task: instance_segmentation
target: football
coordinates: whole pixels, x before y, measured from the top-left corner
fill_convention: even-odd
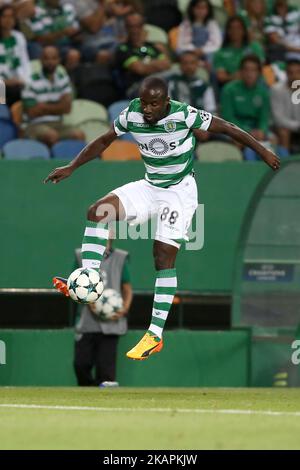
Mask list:
[[[68,279],[67,284],[70,296],[74,301],[85,304],[93,303],[97,301],[100,297],[103,292],[104,288],[103,280],[99,272],[93,269],[87,268],[80,268],[72,272]]]
[[[94,314],[98,315],[100,320],[105,321],[110,320],[113,315],[119,310],[123,307],[123,301],[121,296],[116,290],[112,289],[105,289],[101,297],[95,303],[92,310]]]

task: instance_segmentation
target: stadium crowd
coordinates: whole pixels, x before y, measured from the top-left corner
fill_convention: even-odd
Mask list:
[[[6,103],[9,110],[6,116],[1,105],[0,122],[0,144],[5,157],[5,145],[16,138],[27,138],[40,141],[50,149],[62,139],[77,140],[84,144],[100,131],[95,106],[91,116],[84,119],[91,121],[89,127],[82,126],[79,117],[85,99],[97,103],[102,110],[100,119],[103,130],[129,100],[137,96],[139,85],[144,77],[155,73],[168,81],[171,98],[188,103],[218,115],[240,126],[266,145],[274,148],[281,158],[300,152],[300,106],[296,88],[300,86],[300,0],[49,0],[0,0],[0,77],[6,86]],[[258,160],[258,156],[248,148],[240,150],[243,160]],[[203,143],[212,140],[210,132],[203,132]]]

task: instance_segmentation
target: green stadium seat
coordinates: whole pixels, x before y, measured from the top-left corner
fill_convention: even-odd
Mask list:
[[[243,161],[243,156],[241,151],[234,145],[229,143],[221,142],[209,142],[202,144],[198,145],[196,152],[197,159],[201,162],[212,162],[235,161]]]
[[[169,44],[168,43],[168,36],[166,32],[161,28],[157,26],[149,24],[146,24],[144,28],[145,28],[147,34],[146,39],[147,42],[156,43],[161,43],[165,45]]]
[[[86,142],[89,143],[96,138],[105,133],[108,131],[110,126],[106,123],[102,122],[98,120],[90,120],[88,121],[82,122],[79,126],[79,127],[85,134],[86,138]]]
[[[187,8],[190,2],[190,0],[179,0],[177,1],[179,10],[181,11],[184,16],[186,13]]]
[[[90,121],[98,121],[104,123],[108,123],[108,116],[106,108],[102,105],[98,103],[87,100],[81,99],[75,99],[72,104],[72,109],[70,113],[63,116],[63,124],[68,125],[75,126],[79,126],[83,123]]]

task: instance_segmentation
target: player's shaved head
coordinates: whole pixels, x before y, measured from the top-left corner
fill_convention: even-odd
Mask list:
[[[145,121],[152,125],[167,115],[169,107],[170,99],[168,96],[168,87],[166,82],[162,78],[156,77],[148,77],[144,79],[141,85],[139,94],[141,102],[142,111],[144,116]]]
[[[145,91],[153,95],[158,95],[158,93],[161,97],[166,99],[168,95],[168,86],[166,82],[166,81],[161,78],[157,77],[148,77],[143,80],[143,81],[140,87],[140,95]]]

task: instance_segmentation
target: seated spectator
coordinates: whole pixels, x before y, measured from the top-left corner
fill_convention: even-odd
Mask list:
[[[125,0],[116,2],[112,0],[105,2],[97,0],[74,0],[73,2],[82,30],[82,46],[81,50],[84,60],[88,62],[95,62],[105,64],[109,63],[113,57],[113,54],[119,42],[126,40],[124,17],[131,12],[143,10],[137,0]]]
[[[296,153],[300,152],[300,115],[299,92],[298,93],[298,101],[296,95],[296,90],[294,83],[298,80],[298,90],[300,83],[300,61],[290,60],[287,64],[287,82],[275,84],[271,91],[271,107],[275,130],[279,141],[279,155],[282,157],[289,156],[290,153]]]
[[[25,130],[25,136],[32,139],[40,140],[50,146],[54,144],[60,139],[74,139],[85,140],[85,136],[82,130],[62,125],[62,116],[70,112],[72,104],[72,91],[68,75],[61,69],[59,69],[60,59],[59,52],[57,48],[53,46],[46,46],[43,50],[41,59],[42,65],[41,71],[32,75],[28,84],[22,93],[22,97],[24,112],[27,117],[27,126]]]
[[[259,59],[255,54],[242,59],[240,69],[240,80],[236,80],[225,85],[222,91],[221,98],[221,115],[224,119],[237,125],[249,133],[259,141],[264,142],[268,141],[269,121],[270,113],[269,94],[265,85],[261,84],[261,64]],[[245,160],[258,160],[259,158],[253,150],[247,148],[243,150]]]
[[[250,40],[258,42],[264,46],[265,41],[264,30],[264,24],[266,11],[266,7],[265,0],[246,0],[245,5],[245,9],[240,10],[239,14],[244,21],[246,26],[248,30]]]
[[[21,90],[25,83],[30,77],[30,64],[27,52],[26,44],[26,40],[23,34],[14,29],[16,22],[14,10],[9,4],[0,8],[0,78],[5,81],[6,89],[6,99],[9,106],[20,99],[21,95]]]
[[[64,60],[65,65],[68,70],[74,69],[80,63],[80,54],[77,49],[79,45],[75,40],[79,33],[79,24],[76,18],[75,9],[71,3],[64,3],[60,0],[44,0],[42,6],[36,5],[34,11],[34,15],[28,19],[25,20],[24,25],[27,30],[27,38],[36,43],[32,58],[39,58],[41,52],[42,46],[55,44],[59,49],[60,53]]]
[[[180,67],[180,73],[172,75],[169,80],[169,91],[171,98],[178,101],[185,102],[196,108],[203,109],[211,113],[216,113],[216,103],[214,93],[212,88],[209,84],[199,77],[199,60],[196,53],[193,51],[188,51],[181,54],[179,61]]]
[[[219,25],[214,19],[213,8],[209,0],[191,0],[187,10],[187,18],[179,25],[178,30],[176,49],[179,53],[188,50],[194,50],[199,58],[206,59],[219,49],[222,43],[222,34]]]
[[[145,34],[143,17],[137,13],[126,15],[126,20],[127,42],[120,44],[116,50],[115,59],[115,66],[119,71],[124,88],[126,96],[131,99],[137,97],[139,86],[144,77],[156,73],[167,71],[170,67],[170,62],[168,57],[155,45],[144,40]]]
[[[221,49],[214,54],[214,68],[216,72],[217,79],[220,86],[232,80],[239,79],[240,77],[240,65],[243,57],[250,54],[255,54],[263,63],[265,58],[262,46],[258,42],[249,42],[247,29],[243,20],[238,16],[234,16],[229,19],[226,24],[225,33],[223,44]]]
[[[273,14],[266,18],[265,25],[265,32],[267,36],[268,44],[268,57],[270,62],[292,58],[300,59],[300,6],[297,8],[289,7],[287,0],[276,0],[274,7]]]
[[[144,15],[145,17],[146,23],[150,24],[155,25],[163,29],[167,32],[174,27],[179,25],[182,19],[182,15],[178,7],[178,0],[143,0]]]

